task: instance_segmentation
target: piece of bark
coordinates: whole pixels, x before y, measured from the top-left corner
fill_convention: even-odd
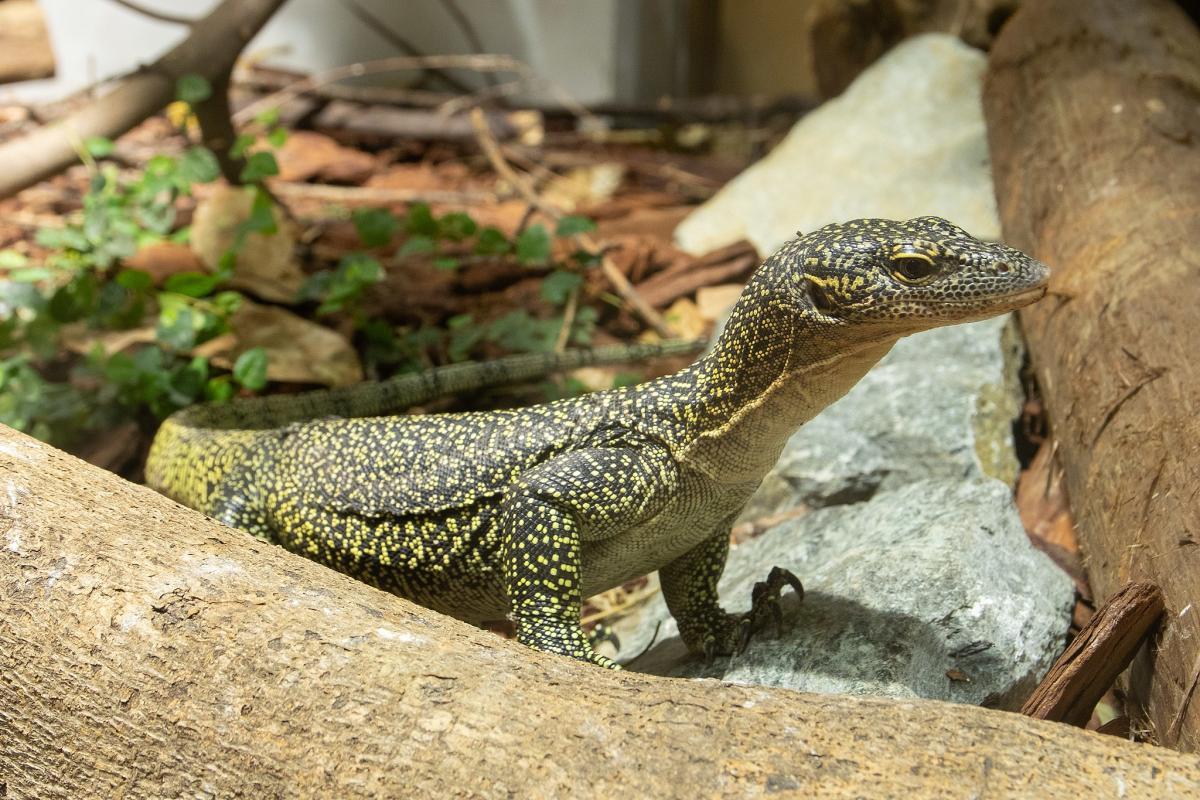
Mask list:
[[[1094,708],[1122,671],[1129,665],[1138,649],[1163,612],[1163,598],[1158,586],[1145,582],[1128,584],[1102,605],[1091,620],[1072,641],[1022,707],[1021,713],[1036,718],[1062,722],[1081,727],[1087,724]]]
[[[0,145],[0,198],[8,197],[29,186],[62,170],[77,160],[80,143],[91,136],[116,138],[174,99],[177,79],[186,74],[199,74],[219,84],[243,47],[285,0],[225,0],[209,14],[196,22],[187,38],[155,62],[117,81],[114,89],[59,121],[43,126],[27,135]]]
[[[806,695],[786,690],[659,678],[606,670],[534,651],[408,603],[222,525],[0,425],[0,783],[7,798],[106,797],[388,797],[392,796],[693,797],[697,792],[755,797],[786,789],[805,796],[1093,796],[1097,790],[1143,797],[1200,794],[1200,767],[1194,758],[994,710],[929,701]]]
[[[1049,297],[1021,312],[1032,360],[1060,450],[1081,545],[1096,596],[1109,596],[1128,581],[1146,580],[1161,586],[1169,616],[1154,657],[1136,658],[1130,676],[1131,708],[1144,707],[1153,737],[1186,751],[1200,747],[1200,702],[1191,696],[1200,659],[1200,455],[1200,360],[1200,333],[1195,316],[1200,304],[1200,203],[1200,34],[1190,20],[1168,0],[1029,0],[1002,30],[991,56],[984,98],[998,202],[1006,240],[1052,266]]]
[[[696,259],[682,262],[681,266],[659,272],[637,285],[637,290],[647,302],[656,307],[664,307],[681,297],[689,295],[702,287],[746,279],[758,263],[757,252],[746,241],[739,241]]]
[[[56,70],[56,62],[42,12],[35,0],[0,0],[0,84],[52,77]]]

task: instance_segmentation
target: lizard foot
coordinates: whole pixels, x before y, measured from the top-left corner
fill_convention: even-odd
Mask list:
[[[609,669],[620,670],[621,666],[611,659],[595,652],[592,648],[591,642],[578,623],[566,623],[555,616],[543,616],[535,614],[516,617],[517,641],[538,650],[566,656],[573,659],[590,663]]]
[[[769,617],[777,637],[782,633],[783,619],[781,601],[781,590],[789,585],[802,601],[805,591],[800,580],[791,571],[778,567],[773,567],[765,581],[756,582],[752,590],[752,605],[750,611],[740,615],[729,615],[726,640],[733,638],[733,646],[722,646],[716,637],[707,637],[703,644],[703,651],[708,663],[716,655],[740,654],[745,651],[753,635],[763,628],[765,622]]]

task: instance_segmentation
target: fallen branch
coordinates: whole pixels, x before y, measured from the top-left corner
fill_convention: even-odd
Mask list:
[[[93,136],[116,138],[174,99],[177,78],[187,74],[199,74],[211,80],[227,74],[240,51],[284,0],[224,0],[214,11],[194,24],[189,37],[151,65],[117,82],[114,90],[61,120],[43,127],[25,136],[0,145],[0,200],[65,169],[76,160],[82,141]]]
[[[311,75],[257,100],[240,110],[235,116],[235,122],[251,120],[264,110],[281,105],[301,95],[332,83],[360,76],[410,70],[459,68],[482,72],[507,72],[517,74],[529,85],[541,85],[554,94],[560,103],[584,122],[594,126],[601,125],[595,116],[558,83],[540,76],[525,63],[510,56],[489,54],[461,55],[398,56],[349,64]]]
[[[367,204],[424,203],[455,205],[476,205],[496,202],[497,197],[494,193],[479,191],[461,191],[343,186],[303,183],[294,183],[271,180],[269,186],[273,195],[283,200],[308,199],[350,205]]]
[[[1200,765],[1190,756],[994,710],[935,702],[799,694],[786,690],[616,673],[536,652],[408,603],[257,540],[13,431],[0,429],[0,641],[0,784],[9,797],[223,797],[568,796],[690,797],[707,793],[757,797],[784,790],[800,796],[984,797],[1200,796]]]
[[[130,0],[108,0],[111,2],[130,11],[154,20],[171,24],[190,26],[195,24],[196,20],[192,18],[176,16],[142,6]]]

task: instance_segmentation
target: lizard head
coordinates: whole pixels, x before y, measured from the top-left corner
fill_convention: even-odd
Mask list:
[[[979,240],[942,218],[927,216],[905,221],[866,219],[828,225],[785,246],[786,257],[799,269],[791,272],[791,283],[803,292],[814,313],[833,323],[841,323],[903,335],[927,328],[990,317],[1032,303],[1044,295],[1049,272],[1047,266],[1012,248]]]

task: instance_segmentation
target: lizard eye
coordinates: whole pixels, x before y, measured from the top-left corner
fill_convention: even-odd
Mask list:
[[[922,253],[900,253],[892,256],[892,274],[898,279],[906,283],[917,283],[927,280],[938,271],[938,267],[932,258]]]

